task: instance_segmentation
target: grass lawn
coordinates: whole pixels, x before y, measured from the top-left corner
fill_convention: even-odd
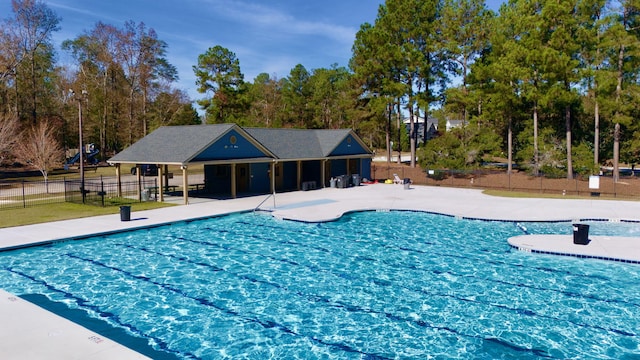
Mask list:
[[[10,227],[55,221],[119,213],[119,208],[117,202],[105,207],[70,203],[56,203],[52,204],[39,204],[23,208],[0,210],[0,228]],[[98,167],[88,166],[85,169],[85,178],[114,177],[116,174],[115,167],[109,166]],[[80,176],[77,165],[68,170],[59,169],[49,172],[49,180],[76,179]],[[170,206],[176,206],[171,204],[156,202],[130,203],[122,205],[132,205],[132,211],[138,211]],[[10,177],[2,181],[16,182],[21,180],[30,181],[41,181],[45,179],[40,175],[36,175],[35,172],[30,172],[33,176]],[[170,166],[168,170],[177,176],[181,176],[182,170],[177,166]],[[189,174],[203,173],[202,167],[189,168]],[[41,194],[27,195],[26,199],[39,199],[43,198]],[[130,167],[122,167],[122,175],[130,175]],[[20,195],[19,201],[25,200]],[[29,202],[35,204],[36,200]]]
[[[514,198],[534,198],[557,199],[578,199],[601,200],[622,200],[626,201],[633,200],[635,199],[618,198],[611,196],[596,196],[598,197],[590,196],[572,195],[550,194],[545,194],[529,192],[522,192],[502,190],[484,190],[483,193],[487,195],[503,197]]]
[[[0,211],[0,228],[17,226],[48,222],[71,219],[94,216],[119,213],[119,206],[102,207],[70,203],[57,203],[55,204],[40,205],[26,208],[5,210]],[[158,208],[176,205],[171,204],[156,202],[131,203],[132,211],[138,211]]]

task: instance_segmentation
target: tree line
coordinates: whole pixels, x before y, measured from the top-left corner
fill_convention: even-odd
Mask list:
[[[502,5],[497,13],[489,10],[482,0],[388,0],[380,8],[375,23],[362,25],[353,48],[352,69],[372,107],[377,107],[376,113],[388,112],[387,128],[391,127],[393,108],[397,117],[403,108],[410,116],[410,146],[414,165],[417,134],[413,115],[429,116],[432,111],[450,119],[462,119],[464,126],[427,143],[419,153],[420,164],[457,169],[477,166],[490,156],[507,158],[510,172],[514,161],[536,174],[542,171],[548,174],[563,172],[571,179],[575,173],[596,174],[601,164],[612,164],[616,180],[620,161],[635,165],[640,159],[640,106],[640,0],[510,0]]]
[[[26,129],[45,121],[53,124],[64,147],[73,147],[78,141],[78,108],[84,118],[84,142],[94,142],[107,155],[121,150],[161,125],[235,122],[246,127],[353,128],[373,148],[404,150],[411,151],[411,165],[461,169],[477,167],[489,159],[500,158],[528,169],[533,173],[589,174],[597,172],[602,164],[612,164],[616,177],[619,162],[634,164],[640,160],[640,107],[639,24],[640,0],[509,0],[494,13],[480,0],[388,0],[380,6],[374,22],[362,24],[356,35],[348,68],[337,65],[309,70],[299,63],[285,77],[264,73],[247,82],[234,52],[216,44],[194,59],[195,85],[202,97],[197,100],[198,110],[184,92],[174,87],[179,74],[166,58],[167,44],[143,23],[127,22],[122,27],[101,23],[61,45],[75,61],[73,69],[57,64],[51,34],[59,30],[60,19],[41,0],[12,0],[14,15],[4,20],[0,29],[0,119],[17,118],[19,129]],[[416,119],[438,118],[439,136],[419,145]],[[464,125],[446,133],[443,129],[445,120],[461,120]],[[410,119],[407,133],[402,120]]]

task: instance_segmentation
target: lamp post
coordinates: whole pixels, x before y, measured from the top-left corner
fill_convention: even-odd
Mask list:
[[[80,190],[82,197],[82,203],[85,204],[86,200],[85,182],[84,165],[83,127],[82,122],[82,101],[88,94],[87,90],[82,90],[82,96],[77,96],[76,99],[78,103],[78,107],[79,141],[79,159],[80,181]],[[75,96],[75,92],[70,88],[70,93]]]

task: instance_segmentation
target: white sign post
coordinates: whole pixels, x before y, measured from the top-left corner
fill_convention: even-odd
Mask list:
[[[599,190],[600,184],[600,177],[597,175],[591,175],[589,178],[589,189],[591,189],[591,195],[594,196],[599,196],[601,192],[595,191],[592,190]]]

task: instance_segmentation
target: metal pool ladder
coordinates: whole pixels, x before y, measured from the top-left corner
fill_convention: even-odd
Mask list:
[[[259,211],[260,206],[262,206],[269,198],[273,197],[273,208],[276,208],[275,196],[275,192],[270,194],[256,206],[253,210],[254,214],[258,209]]]

